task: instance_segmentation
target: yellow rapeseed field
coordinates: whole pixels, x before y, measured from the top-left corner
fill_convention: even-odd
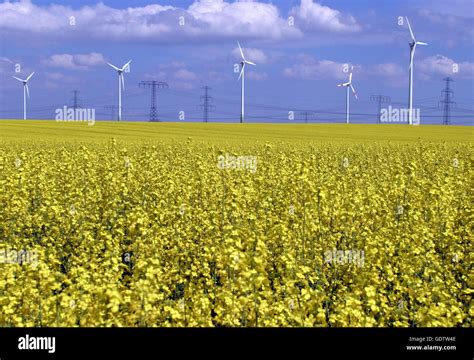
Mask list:
[[[148,326],[319,326],[323,327],[368,326],[472,326],[472,248],[473,240],[471,131],[458,128],[391,126],[306,126],[181,124],[99,124],[95,126],[32,122],[0,122],[0,326]]]

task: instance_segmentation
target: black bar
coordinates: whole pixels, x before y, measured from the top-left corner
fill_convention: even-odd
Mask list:
[[[294,329],[253,329],[249,328],[193,329],[174,328],[170,329],[133,328],[1,328],[0,333],[0,360],[23,359],[69,359],[73,358],[94,359],[153,359],[185,356],[226,359],[230,357],[245,358],[260,356],[267,358],[272,355],[280,358],[291,354],[291,359],[328,358],[336,359],[343,358],[383,359],[387,358],[406,359],[473,359],[474,332],[472,328],[328,328]],[[46,342],[43,350],[20,350],[19,346],[22,336],[26,341],[26,334],[31,344],[31,338],[55,337],[54,354]],[[432,348],[433,346],[455,346],[456,350]],[[406,346],[422,346],[419,350],[409,350]]]

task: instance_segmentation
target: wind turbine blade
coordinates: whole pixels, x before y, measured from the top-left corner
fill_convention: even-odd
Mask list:
[[[358,97],[354,88],[352,84],[350,84],[350,86],[354,95],[357,100],[358,98]]]
[[[351,71],[349,78],[349,84],[352,80],[353,73]]]
[[[240,41],[237,41],[240,52],[243,60],[246,61],[245,58],[242,48],[239,42]]]
[[[119,73],[121,74],[119,75],[121,80],[122,85],[122,89],[124,89],[125,86],[124,81],[124,77],[123,73]]]
[[[122,70],[112,64],[110,63],[106,63],[117,71],[118,71]]]
[[[409,21],[407,17],[406,16],[406,20],[408,25],[412,40],[416,42],[411,26]]]
[[[245,66],[245,62],[244,65],[243,64],[242,69],[239,75],[238,80],[240,80],[244,72]]]
[[[427,43],[421,42],[416,42],[417,45],[429,45]]]
[[[23,86],[25,86],[28,98],[30,97],[29,90],[29,88],[27,84],[25,82],[25,85]]]
[[[256,66],[256,64],[252,62],[248,61],[246,61],[246,63],[251,65]]]
[[[19,81],[23,82],[24,80],[14,76],[12,76],[13,78],[18,80]]]
[[[131,59],[130,61],[125,64],[122,68],[122,69],[120,70],[125,71],[125,69],[129,66],[132,61]]]
[[[410,64],[409,69],[411,69],[413,65],[415,52],[416,50],[416,43],[412,49],[410,56]]]
[[[27,78],[26,81],[30,81],[29,80],[35,73],[36,72],[32,72]]]

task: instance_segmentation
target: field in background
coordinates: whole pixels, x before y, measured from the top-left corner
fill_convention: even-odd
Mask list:
[[[472,206],[469,195],[472,185],[472,129],[467,127],[344,125],[271,125],[108,123],[85,124],[38,121],[0,121],[0,326],[432,326],[472,326],[474,312],[470,304],[473,292],[469,282],[473,233]]]
[[[184,141],[191,137],[193,141],[212,143],[221,143],[262,142],[266,141],[294,143],[325,142],[342,143],[383,141],[398,142],[415,142],[419,141],[434,142],[472,142],[474,134],[474,127],[450,126],[425,126],[383,125],[309,124],[286,125],[261,124],[171,123],[156,123],[96,122],[93,126],[83,123],[47,121],[36,121],[0,120],[0,141],[17,141],[28,142],[32,140],[36,141],[77,142],[102,142],[113,137],[124,142],[138,142],[161,141],[169,142]]]

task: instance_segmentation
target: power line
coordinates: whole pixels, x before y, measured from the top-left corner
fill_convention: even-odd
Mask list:
[[[382,111],[382,103],[387,103],[391,102],[391,98],[389,96],[379,95],[372,95],[370,99],[372,100],[370,101],[377,101],[378,103],[378,121],[379,125],[381,123]]]
[[[111,115],[110,119],[112,120],[114,119],[115,111],[115,106],[113,105],[107,105],[109,106],[104,106],[104,109],[111,111]]]
[[[203,104],[199,106],[203,109],[203,122],[208,122],[209,118],[209,111],[213,111],[217,108],[215,106],[211,104],[213,100],[214,99],[210,96],[209,95],[209,90],[211,90],[212,89],[208,86],[204,86],[206,87],[203,87],[204,92],[204,96],[201,96],[201,100],[203,101]]]
[[[73,98],[71,100],[72,106],[74,110],[75,113],[76,109],[80,108],[83,106],[79,105],[78,93],[80,92],[78,90],[74,90],[70,92],[74,93],[73,94]]]
[[[302,115],[304,117],[305,121],[306,125],[307,124],[309,119],[314,120],[315,116],[315,113],[314,112],[304,111],[305,112],[301,112],[300,115]]]
[[[443,104],[443,125],[449,125],[450,123],[451,111],[452,107],[456,105],[456,103],[450,99],[454,98],[454,94],[450,87],[450,82],[453,82],[452,78],[448,77],[447,77],[442,80],[446,82],[446,88],[442,91],[442,95],[444,92],[444,98],[443,100],[439,102],[439,104]]]
[[[256,99],[256,103],[250,100],[247,105],[255,110],[253,116],[248,116],[250,121],[261,122],[273,121],[278,122],[287,122],[289,112],[298,113],[301,121],[303,121],[304,112],[314,112],[317,116],[317,122],[340,122],[340,116],[346,113],[341,111],[340,106],[334,107],[325,102],[319,102],[320,106],[306,102],[294,101],[269,101]],[[175,109],[189,109],[185,112],[192,115],[186,119],[193,121],[205,121],[206,117],[203,113],[204,107],[199,106],[199,110],[191,111],[191,107],[196,110],[195,101],[198,96],[203,95],[202,90],[198,88],[191,91],[169,89],[161,98],[160,102],[165,102],[164,106],[160,106],[160,116],[172,119],[176,117]],[[219,111],[213,112],[212,117],[218,117],[220,121],[234,120],[238,121],[239,115],[233,109],[239,102],[230,97],[226,97],[226,92],[220,92],[212,99],[220,104]],[[457,105],[468,104],[463,107],[449,107],[448,122],[454,124],[466,122],[473,117],[474,112],[471,108],[472,102],[462,102],[471,99],[467,98],[457,97]],[[439,124],[443,123],[443,115],[441,106],[430,97],[416,100],[427,104],[419,106],[423,113],[422,118],[429,122]],[[374,101],[374,99],[367,99],[358,113],[353,113],[354,118],[366,123],[375,118],[375,111],[370,113],[369,101]],[[111,104],[111,96],[104,95],[86,100],[104,111],[99,114],[112,111],[112,118],[118,114],[109,106],[106,111],[103,106]],[[49,112],[54,111],[55,106],[60,107],[64,105],[51,103],[47,106],[38,104],[31,107],[31,111],[36,112],[38,118],[50,118]],[[149,114],[141,102],[135,106],[127,109],[127,114],[134,119],[145,120]],[[146,90],[137,87],[127,98],[140,98]],[[0,114],[5,118],[12,115],[16,109],[9,110],[2,107]],[[392,98],[391,104],[406,107],[406,103]],[[77,107],[86,106],[84,102],[77,100]],[[209,87],[208,94],[215,95]],[[451,94],[449,101],[453,100]],[[76,95],[79,99],[79,91]],[[208,111],[208,121],[210,115]],[[308,122],[310,116],[308,113]]]
[[[160,88],[169,88],[168,84],[165,82],[157,81],[154,80],[150,81],[140,81],[139,86],[144,88],[147,87],[151,87],[152,90],[151,95],[150,120],[152,122],[154,122],[159,121],[157,111],[156,103],[156,99],[157,89]]]

